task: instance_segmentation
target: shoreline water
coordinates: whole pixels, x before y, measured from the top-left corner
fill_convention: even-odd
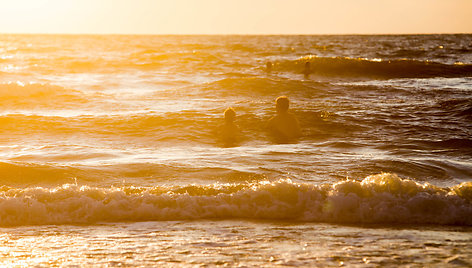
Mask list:
[[[305,267],[310,266],[336,267],[341,266],[400,266],[405,265],[438,267],[447,265],[466,266],[470,264],[470,230],[444,227],[399,227],[366,227],[326,224],[298,224],[281,222],[237,221],[211,221],[116,223],[94,226],[93,230],[86,229],[81,226],[67,226],[55,225],[39,230],[35,227],[22,227],[15,230],[7,229],[8,237],[0,235],[0,244],[8,243],[14,250],[3,255],[2,263],[7,265],[13,263],[25,265],[55,265],[114,266],[195,266],[202,265],[217,266],[221,265],[274,267],[292,265]],[[31,238],[35,240],[36,249],[31,251]]]

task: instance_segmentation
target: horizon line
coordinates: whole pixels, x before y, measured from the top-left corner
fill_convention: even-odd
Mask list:
[[[61,32],[54,33],[40,32],[36,33],[20,32],[0,32],[0,35],[110,35],[119,36],[117,35],[126,36],[342,36],[353,35],[357,36],[372,35],[379,35],[377,36],[386,35],[463,35],[472,34],[472,32],[441,32],[407,33],[289,33],[280,33],[276,34],[270,33],[261,34],[255,33],[84,33],[59,33]]]

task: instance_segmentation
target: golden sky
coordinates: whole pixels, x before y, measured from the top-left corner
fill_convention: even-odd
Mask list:
[[[86,33],[99,34],[103,33],[122,34],[347,34],[351,33],[362,34],[397,33],[472,33],[472,0],[0,0],[0,33]]]

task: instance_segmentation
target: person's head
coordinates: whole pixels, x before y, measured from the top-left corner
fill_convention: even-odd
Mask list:
[[[266,69],[267,71],[271,71],[273,66],[272,62],[268,61],[266,64]]]
[[[310,63],[308,60],[305,64],[305,69],[308,70],[310,69]]]
[[[236,116],[236,114],[233,108],[231,107],[230,107],[226,109],[224,113],[224,117],[226,122],[230,123],[234,121]]]
[[[289,107],[289,101],[288,97],[284,96],[281,96],[276,99],[276,111],[279,113],[283,113],[288,111]]]

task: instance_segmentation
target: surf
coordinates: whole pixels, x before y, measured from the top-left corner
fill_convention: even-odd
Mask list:
[[[472,226],[472,182],[466,182],[450,187],[440,187],[427,183],[422,184],[387,172],[369,176],[362,180],[347,180],[330,184],[296,183],[289,179],[227,184],[218,183],[206,185],[191,184],[178,186],[139,187],[135,186],[113,187],[95,187],[67,184],[52,188],[35,187],[17,188],[4,186],[0,187],[0,226],[63,224],[94,224],[106,222],[169,221],[178,220],[225,219],[282,220],[300,222],[316,222],[362,224],[407,224],[416,225],[427,224]]]

